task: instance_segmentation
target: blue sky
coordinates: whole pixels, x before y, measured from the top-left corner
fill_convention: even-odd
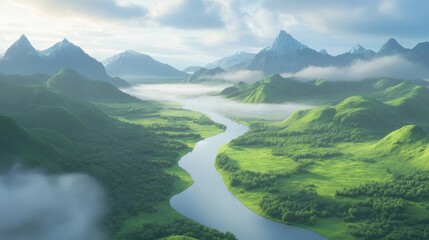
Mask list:
[[[65,37],[101,61],[113,54],[129,49],[140,51],[179,68],[183,68],[189,65],[202,65],[223,56],[239,51],[255,52],[269,45],[282,28],[304,44],[317,50],[324,48],[334,55],[345,52],[358,43],[376,51],[390,37],[394,37],[406,47],[412,47],[419,42],[429,40],[429,13],[429,2],[418,0],[292,0],[69,0],[1,0],[0,17],[0,52],[4,52],[10,44],[22,34],[26,34],[37,49],[44,49]]]

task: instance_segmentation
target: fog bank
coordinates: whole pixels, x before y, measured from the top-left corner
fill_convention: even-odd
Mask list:
[[[248,104],[235,101],[216,95],[226,87],[231,86],[226,84],[218,85],[188,84],[155,84],[153,85],[139,85],[132,88],[123,89],[128,93],[141,99],[147,100],[164,101],[169,101],[178,102],[184,105],[185,108],[192,109],[196,109],[202,112],[212,111],[229,117],[247,119],[259,119],[282,120],[289,116],[292,113],[298,110],[303,109],[310,108],[311,106],[303,104]]]
[[[214,75],[215,76],[207,76],[206,78],[213,80],[221,80],[226,81],[232,83],[244,82],[247,83],[253,83],[260,80],[264,77],[264,75],[262,71],[241,70],[240,71],[226,72]]]
[[[105,238],[99,227],[99,223],[103,216],[105,211],[104,196],[102,189],[93,178],[83,174],[69,174],[54,176],[50,176],[39,172],[18,170],[14,169],[7,173],[0,175],[0,239],[15,240],[101,240]]]
[[[342,67],[319,67],[311,66],[296,73],[287,73],[281,74],[285,77],[294,77],[301,80],[308,81],[306,80],[322,79],[330,81],[357,81],[370,78],[386,78],[409,79],[425,79],[429,78],[429,70],[423,66],[412,63],[404,58],[399,56],[388,56],[366,61],[360,60],[353,62],[350,66]]]

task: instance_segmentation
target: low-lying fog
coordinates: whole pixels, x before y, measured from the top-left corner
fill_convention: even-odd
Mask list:
[[[310,108],[310,105],[300,104],[250,104],[234,101],[221,96],[216,96],[225,88],[231,86],[231,84],[210,85],[198,84],[144,84],[123,90],[128,93],[141,99],[148,100],[177,102],[183,104],[184,108],[205,112],[212,111],[232,118],[282,120],[286,118],[292,113],[298,110],[303,109]]]
[[[9,240],[74,240],[78,239],[83,240],[98,240],[105,239],[105,237],[99,228],[99,224],[103,217],[105,209],[104,200],[105,200],[102,188],[98,185],[94,179],[87,175],[81,174],[48,175],[35,171],[25,171],[14,168],[10,172],[0,175],[0,239]]]

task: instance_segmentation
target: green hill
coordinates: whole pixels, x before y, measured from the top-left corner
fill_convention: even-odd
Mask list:
[[[336,82],[331,82],[324,80],[317,80],[306,82],[302,82],[292,78],[284,78],[277,74],[267,77],[253,84],[239,87],[235,86],[222,92],[222,95],[249,103],[273,103],[296,102],[302,102],[311,103],[316,105],[335,104],[350,96],[357,95],[373,98],[380,101],[389,101],[397,98],[411,92],[421,86],[408,82],[395,79],[373,79],[351,82],[342,81]]]
[[[94,81],[84,77],[75,71],[70,69],[64,69],[52,77],[47,81],[47,86],[51,88],[58,89],[71,96],[91,101],[133,101],[137,100],[137,99],[121,91],[110,83],[98,81]]]
[[[288,130],[302,131],[312,129],[317,129],[324,128],[328,129],[343,128],[352,128],[361,131],[383,134],[402,125],[405,120],[402,119],[400,115],[393,107],[375,100],[366,98],[359,96],[353,96],[332,107],[327,107],[298,111],[285,120],[284,123]]]
[[[421,146],[422,142],[424,145],[427,141],[426,140],[427,134],[422,128],[415,125],[408,125],[401,128],[390,133],[386,136],[377,142],[374,146],[374,151],[380,153],[389,153],[396,150],[405,150],[403,149],[408,148],[417,149],[416,145],[420,143]]]
[[[82,100],[64,95],[58,92],[54,92],[45,87],[39,86],[20,86],[3,83],[0,82],[0,114],[9,116],[25,127],[32,128],[45,128],[54,130],[64,134],[72,134],[82,132],[88,127],[99,127],[108,124],[109,117],[95,106]]]
[[[60,171],[60,164],[58,163],[59,155],[47,145],[43,143],[33,135],[29,133],[8,117],[0,116],[0,168],[7,168],[17,163],[20,163],[26,166],[40,167],[41,166],[51,171]]]

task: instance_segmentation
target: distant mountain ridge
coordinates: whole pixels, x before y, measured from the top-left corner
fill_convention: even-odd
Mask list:
[[[0,61],[0,72],[6,74],[16,74],[29,75],[38,73],[42,73],[52,75],[65,68],[71,68],[88,78],[95,80],[108,82],[119,87],[129,86],[129,84],[122,79],[110,77],[106,72],[103,65],[95,59],[90,56],[77,46],[65,39],[55,44],[51,47],[45,50],[39,51],[35,49],[25,35],[22,35],[17,41],[10,46],[3,57]]]
[[[213,78],[220,74],[227,72],[225,70],[219,67],[211,69],[202,68],[198,70],[186,80],[186,82],[191,83],[199,83],[209,81],[219,81],[222,79],[215,79]]]
[[[229,71],[230,70],[236,70],[235,68],[239,65],[243,65],[245,66],[250,63],[253,58],[254,58],[255,54],[253,53],[241,52],[241,51],[232,55],[224,57],[215,61],[204,66],[204,68],[211,69],[216,68],[218,67]]]
[[[118,54],[106,59],[103,63],[108,73],[115,76],[125,77],[129,76],[136,77],[156,77],[179,78],[186,79],[189,75],[186,73],[176,69],[168,64],[162,63],[152,58],[151,56],[134,51],[130,50],[126,51]]]
[[[286,31],[282,30],[271,45],[263,49],[258,53],[255,56],[246,67],[249,70],[263,71],[266,75],[271,74],[290,72],[297,72],[307,67],[312,66],[324,67],[331,66],[347,66],[357,60],[368,60],[387,56],[398,55],[414,63],[417,63],[429,67],[429,42],[418,43],[414,48],[410,49],[406,48],[401,45],[393,38],[388,39],[382,46],[378,52],[367,49],[358,44],[349,51],[336,56],[329,55],[325,49],[317,51],[301,43],[290,35]]]

